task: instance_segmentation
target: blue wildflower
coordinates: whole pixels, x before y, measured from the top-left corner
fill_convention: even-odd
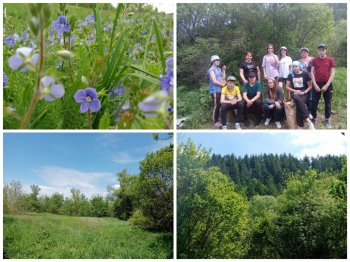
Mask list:
[[[8,47],[9,48],[14,45],[16,44],[15,38],[13,36],[9,36],[5,38],[4,41],[7,45]]]
[[[96,41],[96,35],[92,35],[85,38],[86,45],[87,44],[89,46],[94,42]]]
[[[168,112],[172,113],[173,111],[173,109],[170,105],[167,110],[168,110]]]
[[[94,14],[89,14],[91,15],[86,16],[85,21],[87,24],[93,24],[95,21]]]
[[[13,36],[16,42],[19,42],[20,40],[20,38],[18,34],[16,33],[15,32]]]
[[[5,73],[4,71],[3,74],[3,89],[8,83],[8,79],[6,74]]]
[[[26,42],[28,39],[28,34],[25,30],[24,32],[22,32],[21,38],[23,42]]]
[[[118,88],[120,89],[113,90],[113,93],[116,95],[120,94],[124,92],[125,92],[125,88],[123,87]]]
[[[173,68],[173,57],[169,57],[171,58],[168,58],[166,62],[166,66],[168,70]]]
[[[21,72],[25,72],[29,70],[28,66],[35,66],[38,60],[39,56],[38,54],[33,54],[33,49],[28,47],[21,47],[16,50],[15,55],[11,56],[8,61],[10,68],[14,70],[21,68]]]
[[[68,24],[67,19],[65,16],[59,16],[57,20],[52,23],[52,30],[54,31],[58,31],[58,36],[60,37],[62,36],[64,32],[66,32],[70,31],[71,26]]]
[[[39,90],[41,94],[45,101],[50,102],[54,101],[55,99],[60,98],[64,95],[65,91],[62,85],[60,84],[55,84],[55,79],[52,77],[48,76],[44,76],[41,80],[40,86]]]
[[[164,90],[161,90],[151,95],[146,98],[141,102],[138,105],[139,109],[143,111],[144,115],[147,117],[156,117],[158,112],[159,111],[163,109],[164,110],[165,110],[167,97],[168,96],[168,92]]]
[[[83,113],[87,112],[90,108],[91,112],[97,112],[101,109],[101,104],[97,94],[96,89],[89,87],[85,89],[86,90],[81,89],[76,92],[74,96],[74,98],[77,103],[81,103],[80,111]]]
[[[160,81],[160,85],[163,90],[172,91],[173,87],[173,75],[174,77],[173,69],[170,69],[167,73],[167,75],[162,75]]]

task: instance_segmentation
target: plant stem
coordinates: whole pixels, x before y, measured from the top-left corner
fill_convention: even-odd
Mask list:
[[[40,49],[39,51],[40,59],[38,71],[37,82],[34,92],[34,96],[33,96],[29,107],[27,111],[23,120],[22,120],[20,128],[22,129],[26,129],[27,127],[27,123],[30,119],[39,99],[40,94],[39,89],[40,91],[40,84],[42,75],[42,71],[44,60],[44,50],[45,46],[44,39],[44,30],[41,26],[40,31]]]
[[[92,129],[91,120],[91,112],[89,108],[88,113],[88,121],[89,129]]]

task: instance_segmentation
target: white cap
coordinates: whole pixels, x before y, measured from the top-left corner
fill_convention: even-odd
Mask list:
[[[279,49],[283,49],[288,50],[287,47],[283,46]]]
[[[220,60],[219,56],[218,55],[214,55],[212,56],[211,57],[211,63],[216,60]]]

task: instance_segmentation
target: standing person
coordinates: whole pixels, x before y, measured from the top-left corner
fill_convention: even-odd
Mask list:
[[[292,70],[287,79],[286,86],[287,90],[291,92],[291,98],[295,101],[296,107],[296,119],[299,129],[302,129],[304,125],[304,120],[307,122],[309,129],[315,129],[314,126],[309,117],[309,114],[306,103],[307,103],[312,87],[311,79],[307,73],[301,70],[302,67],[299,61],[294,61],[292,64]]]
[[[277,55],[274,54],[274,49],[272,44],[268,44],[266,47],[266,53],[267,53],[263,58],[262,66],[265,80],[266,80],[270,77],[275,78],[276,82],[278,80],[279,74],[278,68],[279,64],[279,61]]]
[[[249,120],[247,119],[248,113],[252,112],[255,116],[256,119],[254,125],[255,126],[259,125],[259,124],[261,120],[261,111],[262,107],[261,96],[261,87],[260,82],[256,81],[256,77],[255,73],[251,72],[250,74],[249,72],[249,79],[248,83],[244,85],[243,91],[244,107],[244,114],[247,122]]]
[[[309,56],[309,49],[305,47],[303,47],[299,50],[301,58],[299,60],[302,66],[302,70],[305,72],[309,73],[310,77],[312,76],[310,75],[311,69],[311,62],[313,58]]]
[[[221,88],[225,86],[225,84],[222,80],[226,78],[226,66],[224,65],[221,70],[219,67],[220,63],[220,59],[218,55],[213,55],[211,58],[211,65],[209,69],[208,70],[209,76],[209,80],[210,94],[212,98],[212,117],[215,127],[219,128],[222,126],[220,122],[219,121],[220,105],[221,93]]]
[[[268,126],[273,116],[275,122],[278,129],[282,128],[281,121],[282,115],[284,107],[283,100],[283,91],[281,86],[280,88],[274,78],[268,78],[267,80],[268,88],[267,97],[263,107],[264,109],[265,115],[266,117],[265,126]]]
[[[243,105],[239,87],[235,85],[236,79],[234,76],[229,76],[227,79],[227,86],[226,86],[222,89],[221,96],[221,101],[220,99],[221,106],[220,110],[221,114],[222,126],[223,124],[222,129],[227,129],[226,124],[226,116],[228,111],[232,110],[237,109],[237,113],[235,116],[235,128],[237,129],[241,129],[240,124],[242,120],[243,116]]]
[[[258,80],[260,83],[260,69],[256,62],[252,60],[253,58],[253,53],[249,51],[245,53],[245,61],[241,62],[239,72],[240,70],[240,75],[241,79],[243,82],[243,84],[247,84],[248,83],[249,73],[252,72],[256,74],[254,75],[257,75]]]
[[[285,84],[288,76],[292,68],[291,66],[292,64],[292,58],[287,55],[288,53],[288,49],[284,46],[283,45],[280,49],[280,53],[279,72],[278,84],[279,86],[283,92],[283,84]],[[289,95],[288,96],[290,99],[290,93],[288,92]]]
[[[324,44],[320,44],[317,48],[318,56],[312,60],[311,72],[311,76],[314,87],[312,91],[312,106],[311,113],[313,117],[314,121],[316,121],[318,104],[321,95],[323,92],[323,96],[325,105],[325,126],[328,128],[332,128],[330,119],[331,113],[332,96],[333,90],[332,82],[335,76],[335,62],[333,58],[327,55],[327,46]]]

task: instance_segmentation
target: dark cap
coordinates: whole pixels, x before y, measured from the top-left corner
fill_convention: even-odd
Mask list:
[[[236,78],[233,76],[229,76],[227,79],[227,81],[236,81]]]
[[[249,72],[248,78],[249,77],[256,77],[256,74],[253,72]]]
[[[317,48],[317,49],[322,48],[327,49],[327,45],[323,44],[319,44]]]

